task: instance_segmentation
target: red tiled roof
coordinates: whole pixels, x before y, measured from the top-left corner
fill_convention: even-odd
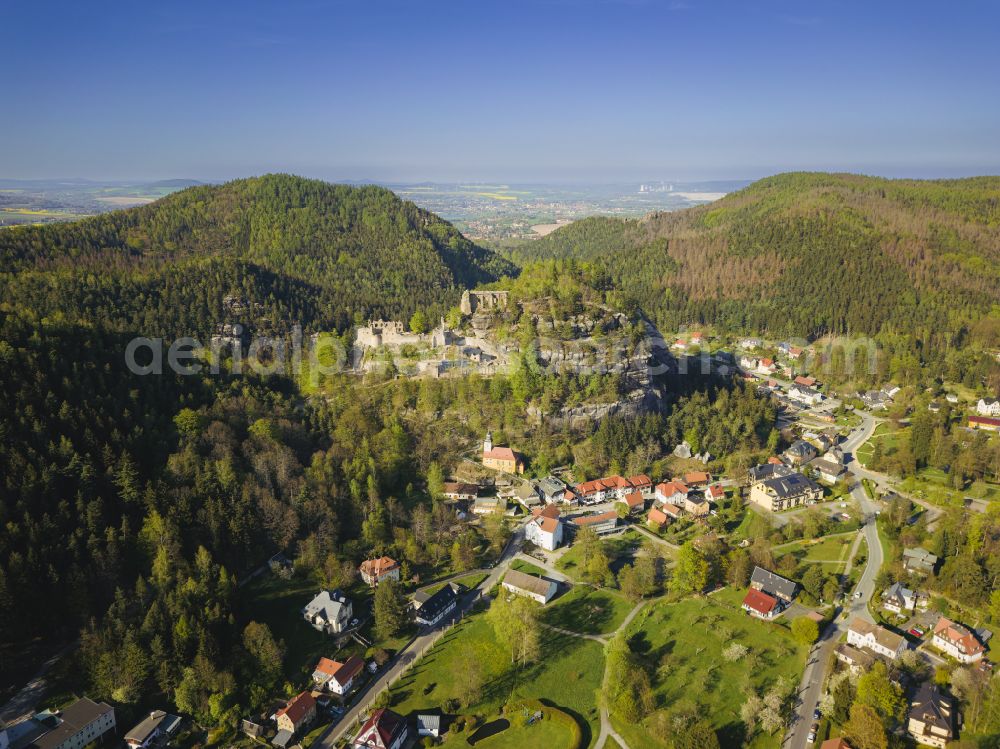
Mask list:
[[[679,481],[673,481],[656,485],[656,491],[663,496],[668,497],[672,496],[678,493],[687,494],[689,490],[687,486]]]
[[[561,514],[559,509],[555,504],[550,504],[543,507],[537,507],[532,510],[533,517],[558,518]]]
[[[670,518],[661,510],[657,508],[651,508],[648,514],[648,520],[656,524],[661,525],[666,524]]]
[[[810,376],[805,376],[799,375],[794,379],[794,383],[802,386],[811,387],[816,384],[816,379]]]
[[[641,506],[645,503],[640,492],[633,492],[626,495],[623,500],[628,507],[633,508]]]
[[[775,456],[768,457],[767,463],[771,465],[782,465],[783,461],[779,458]]]
[[[1000,428],[1000,418],[973,415],[969,415],[969,424],[977,424],[985,426],[991,426]]]
[[[336,672],[331,676],[342,686],[347,684],[364,669],[364,660],[358,656],[351,656],[344,663],[340,664]]]
[[[675,505],[668,503],[663,506],[662,511],[669,516],[675,518],[679,517],[683,515],[683,509]]]
[[[558,519],[549,517],[541,517],[538,524],[542,530],[548,533],[553,533],[557,530],[559,522]]]
[[[770,367],[774,364],[773,360],[769,358],[761,358],[759,361],[760,366],[766,367]]]
[[[686,484],[691,484],[708,483],[710,480],[710,475],[706,472],[691,472],[685,474],[683,479]]]
[[[358,732],[357,736],[363,736],[374,728],[383,745],[387,747],[391,745],[394,737],[399,731],[405,720],[401,715],[385,708],[380,708],[373,713]]]
[[[636,489],[652,486],[652,482],[649,476],[642,474],[641,474],[628,477],[628,482]]]
[[[287,703],[287,706],[277,711],[276,716],[286,715],[294,725],[298,726],[302,721],[310,710],[315,707],[316,702],[309,691],[303,691]]]
[[[844,738],[833,738],[825,741],[820,745],[820,749],[853,749]]]
[[[724,488],[720,484],[716,484],[711,486],[706,489],[706,496],[712,499],[716,499],[720,497],[724,496],[725,492]]]
[[[744,605],[764,615],[770,614],[778,604],[776,599],[760,591],[751,588],[747,593],[743,601]]]
[[[966,627],[951,621],[942,616],[934,627],[934,634],[949,642],[965,655],[973,655],[984,651],[984,647]]]
[[[313,670],[331,676],[344,664],[325,657],[321,657],[315,669]]]
[[[483,459],[493,459],[505,461],[517,461],[517,457],[514,451],[508,447],[493,447],[489,452],[483,451]]]
[[[400,566],[396,561],[386,555],[382,557],[363,561],[359,568],[361,572],[374,577],[378,577]]]

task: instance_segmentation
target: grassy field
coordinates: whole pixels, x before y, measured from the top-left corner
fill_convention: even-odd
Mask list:
[[[915,476],[908,477],[901,482],[900,487],[904,491],[934,504],[945,506],[962,502],[965,497],[974,495],[970,488],[962,489],[955,489],[951,483],[951,476],[938,469],[929,467],[919,470]],[[987,501],[1000,502],[1000,485],[987,483],[984,496],[975,498]]]
[[[459,584],[470,590],[476,587],[488,577],[488,573],[482,572],[478,572],[457,578],[451,581]],[[447,583],[441,582],[422,589],[429,594],[433,594],[442,588]]]
[[[467,690],[461,679],[472,661],[482,669],[482,688],[478,697],[472,704],[462,708],[461,713],[492,719],[508,701],[520,699],[541,699],[573,716],[583,730],[587,746],[599,733],[599,717],[595,696],[603,677],[604,662],[603,647],[598,643],[546,630],[542,630],[542,656],[539,661],[517,672],[511,666],[509,652],[497,641],[492,628],[482,613],[468,617],[451,631],[399,681],[392,691],[393,709],[405,715],[414,710],[440,707],[449,699],[465,700]],[[481,746],[492,747],[493,743],[484,742]]]
[[[710,598],[687,599],[678,603],[659,602],[646,607],[629,627],[630,644],[655,670],[653,681],[657,708],[669,708],[685,703],[692,706],[717,729],[722,747],[743,745],[743,727],[739,717],[740,708],[750,690],[763,692],[782,675],[796,685],[805,665],[806,649],[794,641],[785,627],[776,623],[766,623],[750,618],[735,606],[744,591],[727,590]],[[631,747],[656,747],[665,745],[650,734],[643,723],[626,725],[615,720],[615,728]],[[726,661],[720,653],[731,642],[738,642],[750,648],[750,655],[734,663]],[[750,745],[758,749],[776,749],[780,744],[780,736],[757,736]]]
[[[542,620],[548,624],[584,634],[607,634],[615,631],[621,624],[633,606],[618,591],[603,589],[599,590],[583,585],[576,585],[568,592],[553,601],[546,607]]]
[[[638,531],[630,530],[619,535],[604,539],[603,544],[606,553],[611,561],[611,568],[616,574],[624,562],[624,558],[631,554],[642,545],[644,538]],[[580,567],[582,559],[582,548],[578,545],[574,545],[556,561],[556,568],[574,579],[583,579]]]
[[[794,554],[799,562],[805,564],[822,564],[826,572],[841,572],[845,567],[851,546],[857,533],[850,533],[827,536],[817,541],[807,540],[796,542],[779,547],[775,551],[776,556],[780,557],[789,554]]]
[[[541,568],[532,564],[516,558],[511,564],[509,568],[529,574],[539,576],[545,576],[546,572]]]
[[[576,749],[570,727],[547,715],[530,725],[520,725],[512,721],[512,725],[504,731],[488,738],[478,740],[475,745],[478,749],[522,749],[529,746],[545,747],[549,749]],[[459,733],[450,730],[441,746],[450,748],[469,747],[468,739],[474,731],[465,730]]]
[[[906,435],[906,428],[894,429],[890,423],[884,423],[877,426],[870,439],[867,441],[855,451],[855,456],[863,465],[868,466],[874,450],[874,442],[877,440],[881,442],[884,454],[888,452],[899,445],[901,440]]]

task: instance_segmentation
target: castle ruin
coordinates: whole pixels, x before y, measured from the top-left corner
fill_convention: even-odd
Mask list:
[[[466,290],[463,294],[460,305],[461,312],[465,315],[471,315],[479,311],[485,312],[499,310],[506,310],[508,302],[508,291],[472,291]]]

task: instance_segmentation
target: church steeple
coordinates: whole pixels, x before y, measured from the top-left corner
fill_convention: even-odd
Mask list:
[[[483,445],[483,452],[488,453],[492,451],[493,447],[492,435],[491,431],[487,431],[485,439]]]

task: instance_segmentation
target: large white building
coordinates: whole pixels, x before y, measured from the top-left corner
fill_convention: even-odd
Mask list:
[[[932,645],[962,663],[972,663],[981,660],[986,648],[980,643],[975,634],[965,627],[941,616],[934,628],[932,640]]]
[[[994,398],[983,398],[978,401],[977,406],[977,414],[984,416],[1000,417],[1000,399]]]
[[[885,628],[868,622],[860,618],[855,618],[851,623],[848,633],[847,643],[856,647],[865,648],[889,660],[895,660],[907,648],[905,639]]]
[[[533,599],[543,605],[553,598],[557,591],[557,584],[553,581],[512,569],[505,574],[502,584],[503,588],[517,595],[522,595]]]
[[[346,630],[353,615],[353,607],[351,601],[338,590],[331,591],[322,590],[303,608],[302,613],[304,619],[318,631],[328,634],[340,634]]]
[[[528,521],[525,527],[525,539],[546,550],[552,551],[559,547],[563,540],[563,525],[559,518],[559,509],[553,505],[547,505],[544,509],[536,510],[532,519]]]

